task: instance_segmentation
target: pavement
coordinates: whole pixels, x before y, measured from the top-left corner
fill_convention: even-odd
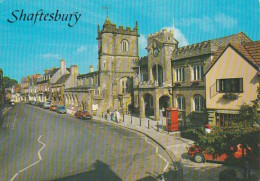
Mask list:
[[[173,132],[168,133],[165,129],[165,119],[162,121],[154,121],[151,119],[146,118],[141,120],[141,125],[140,122],[140,118],[135,117],[127,115],[125,115],[121,122],[116,123],[110,120],[111,124],[116,124],[125,128],[137,131],[151,138],[165,149],[172,159],[176,164],[175,166],[182,171],[184,181],[197,180],[204,180],[219,181],[219,174],[223,171],[231,168],[235,170],[237,174],[237,180],[242,180],[243,176],[243,170],[239,169],[239,168],[227,166],[220,163],[210,162],[201,163],[197,163],[189,159],[187,152],[187,148],[193,144],[192,140],[185,139],[180,137],[180,132]],[[256,172],[252,174],[256,177],[255,178],[259,179],[259,175],[260,175],[259,171],[254,171]],[[106,119],[98,117],[94,118],[104,122],[108,122]]]

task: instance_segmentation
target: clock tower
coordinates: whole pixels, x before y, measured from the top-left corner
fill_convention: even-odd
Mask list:
[[[148,35],[148,45],[146,49],[147,49],[148,53],[148,77],[149,81],[153,82],[158,86],[162,87],[164,85],[162,84],[171,85],[171,55],[173,50],[178,47],[178,42],[173,36],[173,31],[167,31],[167,29],[164,29],[160,31],[150,35]]]

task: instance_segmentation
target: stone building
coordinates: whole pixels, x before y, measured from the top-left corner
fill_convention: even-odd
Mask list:
[[[29,76],[25,77],[24,76],[21,80],[21,96],[22,102],[29,102],[29,88],[31,77]]]
[[[60,76],[56,82],[52,83],[51,84],[51,100],[53,104],[61,105],[65,105],[65,97],[64,90],[76,86],[76,81],[78,74],[78,67],[75,65],[71,65],[71,67],[66,69],[65,62],[66,61],[61,60],[60,75]]]
[[[29,101],[37,101],[37,81],[38,77],[42,76],[39,74],[34,74],[36,75],[31,75],[28,89],[29,93],[28,92]]]
[[[128,27],[119,26],[118,29],[115,24],[111,23],[110,19],[106,18],[101,31],[98,24],[98,34],[97,38],[98,42],[98,70],[94,72],[92,67],[90,67],[90,72],[86,74],[77,76],[77,87],[65,90],[65,94],[67,106],[72,106],[73,102],[77,108],[82,109],[86,107],[92,111],[99,110],[97,113],[100,115],[108,109],[114,110],[117,109],[123,111],[128,111],[128,107],[133,103],[132,98],[132,88],[134,72],[132,68],[134,60],[138,59],[138,24],[132,29]]]
[[[172,88],[173,96],[173,105],[179,109],[179,118],[180,124],[184,125],[187,123],[196,126],[203,125],[208,119],[207,115],[207,111],[205,108],[206,102],[205,87],[205,83],[204,74],[209,67],[211,63],[213,57],[219,48],[223,47],[230,43],[243,44],[251,41],[243,32],[233,35],[212,40],[205,41],[198,43],[178,48],[175,49],[172,53],[171,63],[172,71],[171,70],[173,84]],[[226,67],[225,71],[228,71],[228,67]]]
[[[63,75],[71,73],[68,71],[70,70],[66,68],[65,60],[61,59],[60,62],[60,68],[53,67],[53,68],[45,70],[43,75],[37,79],[38,92],[38,97],[37,101],[41,102],[45,102],[48,100],[52,101],[57,100],[54,98],[53,100],[52,95],[52,84],[55,84]]]
[[[172,53],[178,46],[178,42],[173,36],[173,31],[167,31],[165,28],[161,31],[148,36],[146,49],[147,49],[148,56],[142,58],[136,62],[134,68],[136,75],[134,79],[134,107],[139,109],[140,117],[144,118],[147,116],[154,116],[154,120],[159,120],[159,111],[172,106],[172,86],[171,63],[171,57]]]

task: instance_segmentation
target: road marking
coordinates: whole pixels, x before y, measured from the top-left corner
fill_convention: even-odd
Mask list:
[[[41,161],[42,160],[40,152],[43,150],[46,145],[42,142],[40,140],[42,136],[41,134],[38,139],[38,142],[42,144],[44,146],[42,147],[41,148],[38,152],[38,154],[39,160],[30,165],[23,169],[19,171],[12,177],[10,181],[13,181],[19,174],[20,173],[35,165]]]
[[[166,172],[168,165],[169,167],[169,162],[161,155],[158,153],[158,147],[153,144],[147,140],[147,137],[144,137],[147,143],[150,144],[156,148],[156,155],[157,153],[160,158],[161,158],[167,163],[163,170],[163,172]]]

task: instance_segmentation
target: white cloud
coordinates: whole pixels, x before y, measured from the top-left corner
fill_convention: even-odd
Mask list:
[[[62,57],[58,54],[54,54],[48,53],[46,54],[41,54],[40,57],[46,59],[58,59]]]
[[[216,28],[220,26],[223,28],[229,29],[235,27],[237,24],[237,20],[229,16],[222,13],[218,13],[213,18],[207,17],[209,16],[204,16],[201,18],[184,18],[179,21],[179,25],[186,26],[194,26],[194,25],[200,28],[203,32],[215,31]]]
[[[171,27],[165,27],[161,29],[165,29],[165,28],[169,30],[173,30],[174,34],[174,38],[179,42],[179,47],[185,46],[189,44],[188,41],[185,36],[181,31],[180,29],[176,28],[174,23],[174,19],[173,17],[173,22]]]
[[[224,27],[222,28],[228,28],[226,29],[232,28],[237,25],[237,20],[236,20],[230,16],[226,15],[222,13],[218,13],[215,17],[214,19],[216,23],[218,23]]]
[[[86,46],[83,46],[79,47],[76,51],[77,53],[81,53],[85,51],[87,48]]]

